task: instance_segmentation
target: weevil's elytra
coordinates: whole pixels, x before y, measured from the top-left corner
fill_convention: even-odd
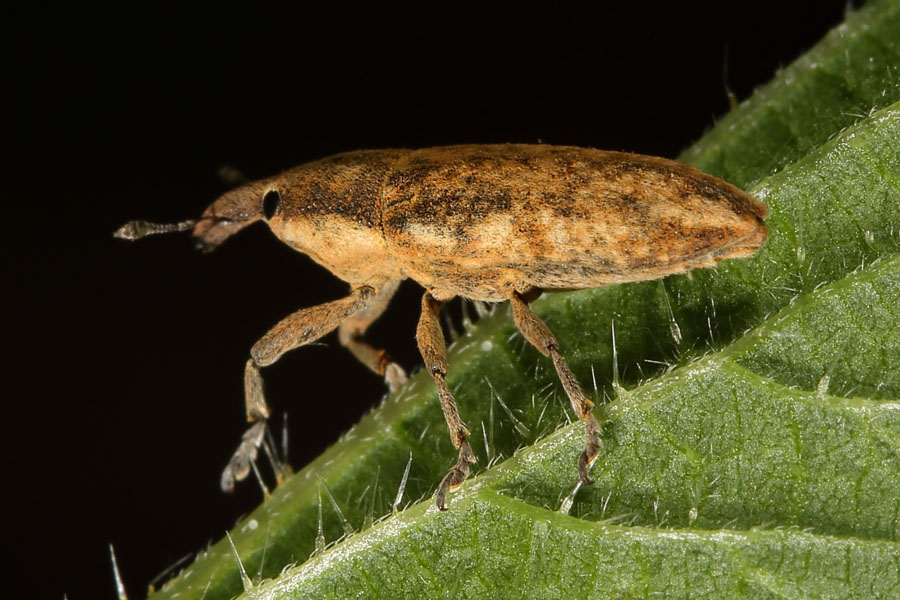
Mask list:
[[[445,378],[449,367],[438,317],[441,304],[457,295],[480,301],[511,301],[515,323],[526,339],[551,360],[575,411],[585,423],[586,444],[578,463],[580,478],[590,484],[588,469],[600,450],[600,427],[591,413],[591,405],[565,361],[555,336],[527,305],[542,293],[596,287],[616,283],[653,279],[753,254],[767,239],[765,204],[725,182],[679,162],[648,156],[571,147],[509,144],[437,147],[418,150],[376,150],[348,152],[296,167],[277,176],[243,186],[223,195],[206,210],[192,232],[204,248],[210,249],[253,222],[263,219],[277,236],[351,285],[349,297],[299,311],[280,322],[254,345],[244,376],[248,418],[257,422],[268,417],[259,370],[289,350],[315,340],[337,328],[340,340],[364,365],[383,376],[392,390],[406,379],[402,369],[362,339],[366,330],[384,310],[401,280],[411,278],[426,289],[416,336],[420,351],[434,382],[459,459],[439,485],[435,502],[444,510],[447,491],[463,482],[476,458]],[[168,226],[133,221],[116,233],[131,240],[151,233],[184,229],[184,224]],[[244,442],[227,468],[223,482],[246,475],[247,446]]]

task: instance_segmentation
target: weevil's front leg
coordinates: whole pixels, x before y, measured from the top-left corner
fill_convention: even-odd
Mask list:
[[[457,462],[441,481],[436,494],[436,504],[440,510],[446,510],[446,497],[448,490],[461,484],[469,474],[469,464],[477,461],[467,440],[469,432],[462,423],[453,397],[446,383],[447,365],[446,346],[439,319],[439,315],[441,304],[427,291],[423,296],[421,316],[417,328],[416,337],[419,349],[428,370],[437,385],[440,402],[453,444],[459,451]]]
[[[365,309],[357,313],[346,320],[340,325],[338,332],[340,342],[364,365],[377,374],[383,376],[389,390],[393,392],[408,380],[406,373],[398,364],[391,361],[387,352],[373,347],[361,339],[371,324],[382,315],[400,284],[400,280],[393,280],[388,282],[381,287]]]
[[[250,357],[245,368],[245,398],[248,421],[253,422],[263,421],[269,417],[270,411],[265,401],[260,368],[273,364],[287,351],[314,341],[334,330],[344,321],[367,307],[377,293],[373,287],[363,286],[352,290],[351,294],[342,299],[299,310],[282,320],[253,345]],[[243,442],[231,459],[222,476],[221,485],[226,492],[233,489],[234,481],[244,479],[250,471],[248,452],[254,452]],[[262,440],[261,435],[253,439]]]
[[[543,354],[550,357],[576,414],[584,421],[586,430],[586,441],[584,450],[579,459],[578,471],[582,481],[588,485],[593,483],[588,474],[589,468],[598,455],[601,445],[600,436],[601,428],[591,412],[593,404],[584,394],[577,380],[559,352],[559,344],[554,335],[542,320],[529,308],[528,303],[540,295],[538,290],[524,296],[516,292],[510,299],[515,323],[524,337]]]

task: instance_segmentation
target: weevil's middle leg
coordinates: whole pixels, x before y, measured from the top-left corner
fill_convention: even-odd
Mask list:
[[[529,308],[528,303],[540,296],[540,290],[532,290],[524,294],[514,293],[510,299],[515,323],[525,338],[544,355],[550,357],[573,408],[580,419],[584,421],[586,430],[586,441],[584,450],[579,459],[578,469],[581,480],[588,485],[593,483],[588,474],[589,468],[598,455],[601,445],[600,436],[601,428],[591,412],[593,404],[584,394],[576,378],[560,354],[558,341],[544,322]]]
[[[364,334],[374,321],[382,315],[399,286],[401,280],[392,280],[382,286],[366,308],[347,319],[340,326],[338,332],[340,342],[365,366],[377,374],[383,376],[390,392],[396,391],[401,385],[407,381],[407,375],[403,368],[391,360],[387,352],[373,347],[362,339]]]
[[[469,464],[477,462],[477,458],[472,451],[467,439],[469,432],[461,421],[455,401],[445,381],[448,366],[445,342],[439,319],[441,303],[429,293],[423,295],[421,316],[417,328],[416,338],[421,355],[437,386],[441,405],[454,447],[459,450],[457,461],[440,483],[435,498],[439,510],[446,510],[446,497],[449,490],[458,486],[466,479],[470,471]]]
[[[352,290],[346,298],[299,310],[283,319],[253,345],[251,355],[245,367],[245,399],[248,422],[266,421],[270,413],[264,397],[263,383],[259,368],[273,364],[287,351],[314,341],[329,333],[350,317],[364,310],[378,293],[373,287],[362,286]],[[227,465],[221,480],[222,488],[227,492],[233,488],[234,480],[242,480],[248,475],[250,468],[246,442],[242,443]]]

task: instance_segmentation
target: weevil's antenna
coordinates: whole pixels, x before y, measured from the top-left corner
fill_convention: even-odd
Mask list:
[[[207,215],[197,219],[187,220],[176,223],[158,223],[142,220],[129,221],[113,233],[115,238],[133,241],[151,235],[189,231],[195,228],[198,223],[210,221],[217,225],[230,225],[238,221],[232,218],[213,215]]]
[[[109,548],[112,568],[116,587],[118,600],[128,600],[128,598],[122,578],[119,570],[113,545],[111,542]]]
[[[122,226],[114,233],[114,237],[121,239],[132,240],[136,240],[151,235],[166,233],[187,231],[193,229],[198,221],[194,220],[188,220],[177,223],[169,224],[162,224],[141,220],[135,220],[127,223]]]

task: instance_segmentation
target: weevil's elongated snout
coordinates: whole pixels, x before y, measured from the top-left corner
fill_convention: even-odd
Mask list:
[[[262,182],[252,182],[230,191],[221,196],[206,209],[194,228],[192,235],[196,240],[197,246],[204,251],[212,251],[229,237],[262,218],[264,187]]]
[[[266,186],[266,181],[250,183],[224,194],[206,209],[199,220],[191,220],[168,224],[160,224],[142,220],[130,221],[118,229],[113,235],[119,239],[136,240],[150,235],[191,230],[199,249],[210,252],[232,235],[263,217],[263,197]]]

